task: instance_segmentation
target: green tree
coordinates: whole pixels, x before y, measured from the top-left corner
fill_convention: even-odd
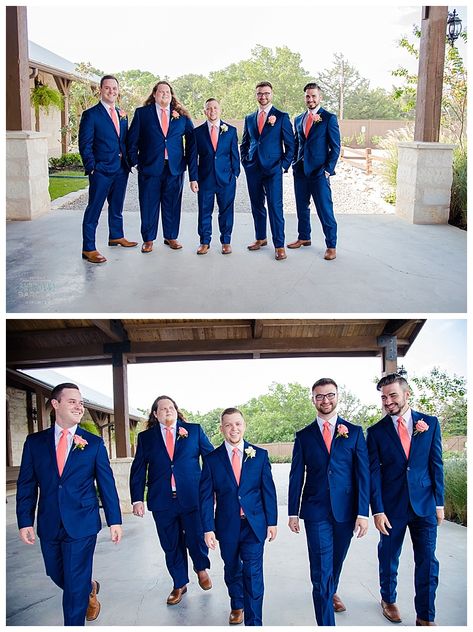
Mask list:
[[[120,107],[128,113],[131,120],[135,109],[143,105],[145,101],[151,92],[154,85],[158,82],[159,78],[150,72],[136,69],[118,72],[115,75],[119,83],[120,92],[119,103]]]
[[[104,76],[104,72],[94,67],[89,62],[82,62],[76,65],[76,69],[83,79],[77,79],[72,82],[69,95],[69,115],[68,128],[71,134],[71,147],[77,147],[79,123],[82,112],[96,103],[99,95],[98,87],[91,82],[97,77]]]
[[[349,62],[341,53],[335,53],[333,61],[331,66],[320,73],[318,77],[318,83],[321,87],[323,92],[323,103],[326,108],[337,113],[339,119],[347,118],[345,115],[345,110],[351,99],[360,93],[366,93],[369,89],[369,81],[361,76],[359,72]],[[357,115],[356,118],[362,118]]]
[[[212,94],[212,84],[210,80],[203,75],[191,74],[187,74],[179,77],[172,82],[173,88],[179,101],[181,101],[189,111],[192,117],[197,118],[203,118],[204,102],[211,97],[219,98]]]
[[[371,89],[366,89],[362,88],[349,96],[345,103],[344,119],[387,119],[394,120],[407,118],[408,114],[402,110],[399,102],[390,94],[385,90],[381,88]]]

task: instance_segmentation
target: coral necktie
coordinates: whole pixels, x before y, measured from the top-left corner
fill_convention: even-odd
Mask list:
[[[168,132],[169,124],[167,113],[166,109],[161,108],[161,126],[164,136],[166,137]],[[168,152],[166,147],[165,150],[165,159],[168,159]]]
[[[62,430],[60,436],[56,451],[57,463],[59,474],[61,476],[63,472],[66,460],[67,453],[68,447],[68,443],[67,439],[69,434],[69,430]]]
[[[111,117],[115,127],[116,131],[118,135],[120,134],[120,130],[119,123],[116,110],[114,107],[110,107],[110,111]]]
[[[306,139],[308,136],[313,123],[313,117],[311,112],[308,112],[306,119],[305,128],[305,133]]]
[[[173,434],[171,429],[166,427],[166,448],[172,463],[174,452],[174,443]],[[174,476],[172,473],[171,478],[171,486],[173,491],[177,490],[176,489],[176,485]]]
[[[241,471],[241,463],[238,448],[233,448],[232,459],[231,463],[234,475],[238,485],[239,485],[240,481]],[[240,506],[240,515],[243,516],[244,514],[243,510]]]
[[[217,129],[215,125],[212,125],[211,128],[211,141],[215,152],[217,149],[218,137],[217,133]]]
[[[401,443],[407,458],[409,457],[410,448],[411,440],[409,433],[407,429],[406,423],[403,417],[398,417],[398,432]]]
[[[258,116],[258,130],[260,135],[261,135],[265,122],[266,113],[263,111],[261,111]]]
[[[323,422],[323,439],[329,453],[330,453],[331,448],[332,436],[330,429],[330,425],[328,421]]]

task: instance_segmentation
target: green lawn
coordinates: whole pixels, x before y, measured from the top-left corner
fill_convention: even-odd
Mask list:
[[[49,177],[49,193],[52,201],[71,192],[80,190],[85,188],[89,185],[88,177],[84,175],[83,171],[76,171],[68,170],[66,171],[61,171],[54,174],[60,176],[81,176],[79,177],[70,178],[64,177]]]

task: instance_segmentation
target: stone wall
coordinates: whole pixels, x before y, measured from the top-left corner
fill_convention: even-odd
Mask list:
[[[12,452],[12,466],[20,466],[23,447],[24,442],[28,434],[28,427],[26,413],[26,392],[11,387],[7,387],[6,392],[6,396],[8,403]]]

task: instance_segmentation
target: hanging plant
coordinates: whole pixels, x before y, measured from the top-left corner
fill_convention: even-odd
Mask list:
[[[32,90],[31,93],[31,103],[35,110],[43,109],[47,113],[49,113],[50,106],[63,111],[64,105],[63,98],[60,92],[57,90],[38,82]]]

